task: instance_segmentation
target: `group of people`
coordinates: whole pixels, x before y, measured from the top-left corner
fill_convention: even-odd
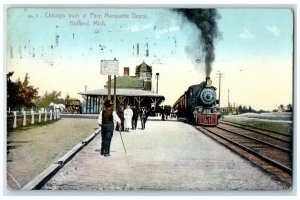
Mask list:
[[[167,105],[159,107],[159,112],[161,116],[162,121],[164,121],[168,119],[168,117],[172,119],[174,111],[172,107],[171,109],[171,106],[168,106]]]
[[[114,122],[116,122],[116,129],[120,131],[124,131],[129,132],[130,129],[136,129],[137,125],[138,117],[140,117],[142,130],[144,130],[148,115],[148,111],[147,111],[146,107],[142,107],[139,109],[134,106],[131,109],[131,105],[127,105],[125,110],[123,105],[121,105],[117,112],[112,109],[113,102],[111,100],[107,100],[104,104],[104,108],[100,113],[98,119],[98,123],[100,127],[101,125],[101,134],[102,138],[101,147],[101,155],[104,155],[105,157],[110,156],[110,148],[111,140],[113,135],[114,127]]]
[[[135,130],[137,127],[138,117],[139,119],[140,117],[142,130],[145,129],[145,125],[147,120],[148,114],[146,107],[137,108],[134,106],[127,105],[125,110],[123,105],[121,105],[117,112],[117,114],[119,117],[121,121],[121,123],[122,131],[129,132],[130,129]]]

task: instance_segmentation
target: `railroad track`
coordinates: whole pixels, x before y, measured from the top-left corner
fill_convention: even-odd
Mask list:
[[[292,141],[291,136],[289,133],[284,133],[276,131],[273,131],[261,128],[256,128],[252,126],[244,125],[232,122],[220,121],[219,124],[227,124],[236,127],[245,129],[250,131],[259,133],[263,135],[268,135],[268,136],[276,138],[287,142],[291,142]]]
[[[233,125],[229,123],[221,123],[215,127],[206,127],[194,126],[199,130],[223,144],[230,149],[234,151],[243,157],[249,160],[256,165],[271,174],[274,175],[282,181],[290,185],[292,184],[292,144],[291,139],[287,135],[283,135],[287,138],[282,138],[281,134],[277,132],[275,133],[271,131],[261,130],[240,126],[242,125]]]

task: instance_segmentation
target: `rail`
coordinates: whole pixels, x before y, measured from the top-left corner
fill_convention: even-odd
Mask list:
[[[292,153],[290,149],[284,148],[277,145],[275,145],[271,143],[258,139],[254,137],[249,136],[239,133],[235,131],[230,130],[219,126],[216,127],[218,128],[225,131],[235,134],[239,136],[253,140],[257,142],[259,142],[263,144],[267,145],[274,148],[279,149],[286,152]]]
[[[237,146],[254,155],[264,160],[270,164],[277,167],[278,168],[288,173],[288,174],[292,174],[292,169],[287,166],[280,163],[266,156],[261,154],[250,148],[238,142],[231,140],[231,139],[224,136],[216,132],[206,128],[202,128],[209,132],[231,143]]]

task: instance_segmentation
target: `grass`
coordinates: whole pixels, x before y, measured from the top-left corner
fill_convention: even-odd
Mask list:
[[[237,123],[239,124],[251,126],[265,129],[273,131],[276,131],[289,134],[292,135],[293,133],[293,123],[284,122],[280,121],[281,122],[275,121],[268,121],[259,119],[240,117],[225,116],[221,119],[224,121]]]

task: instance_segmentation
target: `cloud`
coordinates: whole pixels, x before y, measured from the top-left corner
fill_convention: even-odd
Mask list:
[[[155,34],[156,38],[158,38],[162,35],[168,33],[177,32],[181,29],[180,28],[179,26],[175,26],[171,27],[162,29],[157,29],[155,30]]]
[[[128,31],[136,32],[149,29],[153,28],[153,24],[151,21],[151,23],[143,25],[144,24],[137,23],[131,26],[130,26],[127,28],[125,29]]]
[[[273,25],[274,26],[267,26],[265,27],[267,31],[268,31],[272,34],[277,37],[280,35],[280,30],[277,26]]]
[[[245,39],[253,39],[254,37],[252,33],[247,29],[243,29],[239,36],[240,38]]]

